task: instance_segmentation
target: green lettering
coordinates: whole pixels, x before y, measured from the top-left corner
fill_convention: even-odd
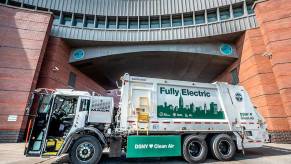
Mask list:
[[[187,95],[187,90],[186,89],[182,89],[182,95]]]
[[[160,94],[164,94],[162,93],[165,92],[165,88],[164,87],[160,87]]]

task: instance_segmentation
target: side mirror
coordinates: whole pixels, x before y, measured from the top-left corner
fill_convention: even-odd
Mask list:
[[[120,97],[121,96],[121,92],[120,89],[116,89],[115,91],[117,96]]]
[[[118,89],[120,89],[122,85],[121,86],[120,81],[116,81],[116,85]],[[121,82],[122,82],[122,81],[121,80]]]
[[[28,115],[30,112],[30,110],[32,106],[34,99],[35,94],[33,93],[32,93],[30,98],[26,106],[25,111]]]

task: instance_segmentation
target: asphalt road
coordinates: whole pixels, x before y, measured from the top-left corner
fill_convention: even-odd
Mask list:
[[[291,144],[266,144],[263,148],[250,149],[246,151],[246,156],[243,156],[242,153],[238,152],[235,157],[234,160],[226,162],[221,162],[214,159],[210,156],[204,163],[220,163],[227,164],[225,163],[238,164],[251,164],[255,163],[260,164],[291,164]],[[24,164],[39,163],[37,164],[64,163],[70,163],[67,154],[59,158],[55,157],[47,158],[35,158],[37,157],[28,158],[23,155],[24,144],[0,144],[0,164],[17,164],[19,163]],[[154,163],[158,163],[160,164],[165,163],[169,163],[182,164],[186,163],[182,157],[160,158],[149,158],[127,159],[125,157],[117,158],[108,158],[108,155],[105,153],[102,158],[101,161],[102,164],[113,164],[117,163],[128,164],[135,163],[141,164]]]

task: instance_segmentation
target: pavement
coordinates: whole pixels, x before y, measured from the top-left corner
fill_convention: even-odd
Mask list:
[[[244,157],[239,151],[235,156],[234,160],[225,162],[218,161],[209,156],[205,163],[226,164],[251,164],[255,163],[262,164],[291,164],[291,144],[277,144],[269,143],[260,148],[248,149]],[[25,144],[21,143],[0,143],[0,164],[48,164],[69,163],[68,155],[64,155],[60,157],[41,158],[37,157],[25,157],[23,154]],[[184,164],[186,163],[182,157],[160,158],[146,158],[130,159],[126,159],[124,156],[119,158],[109,158],[108,154],[104,153],[100,163],[104,164],[125,163],[123,164],[134,163],[146,164],[149,163],[160,163],[158,164],[167,163]]]

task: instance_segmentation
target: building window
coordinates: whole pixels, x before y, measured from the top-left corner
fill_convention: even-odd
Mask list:
[[[201,24],[205,23],[205,16],[204,11],[203,13],[199,13],[195,14],[195,24]]]
[[[193,13],[187,13],[189,14],[184,14],[184,15],[183,19],[184,23],[185,26],[189,25],[193,25]]]
[[[82,27],[83,27],[83,16],[81,15],[75,15],[74,18],[73,22],[73,26]]]
[[[239,82],[238,71],[236,67],[235,69],[231,70],[230,75],[231,73],[231,78],[232,82],[230,83],[234,84],[238,84]]]
[[[120,29],[127,29],[127,18],[126,17],[124,18],[120,17],[119,19],[118,17],[118,24],[117,28]]]
[[[58,15],[54,15],[53,25],[54,24],[59,24],[60,22],[60,16]]]
[[[72,15],[70,14],[65,14],[64,13],[63,18],[61,22],[61,24],[69,26],[73,25],[72,24]]]
[[[173,27],[182,26],[182,22],[181,15],[174,15],[172,18],[172,25]]]
[[[129,26],[128,24],[129,28],[130,29],[138,29],[138,19],[136,18],[130,18],[129,21]]]
[[[90,100],[88,99],[81,99],[80,107],[79,111],[89,111],[90,105]]]
[[[207,19],[209,23],[217,21],[217,16],[216,9],[215,11],[211,11],[207,12]]]
[[[37,7],[37,10],[44,11],[48,11],[48,9],[47,8]]]
[[[23,7],[29,9],[33,9],[33,11],[36,7],[32,5],[27,4],[23,4]]]
[[[96,20],[96,28],[105,28],[105,17],[97,17]]]
[[[19,2],[12,1],[8,1],[8,5],[20,7],[21,5],[21,3]]]
[[[252,9],[253,3],[247,3],[247,10],[248,14],[253,14],[254,12],[253,7]]]
[[[60,12],[54,11],[53,12],[54,17],[53,24],[60,24]]]
[[[116,17],[108,17],[107,24],[106,28],[112,29],[116,29]]]
[[[88,16],[85,18],[85,22],[84,27],[94,28],[95,27],[94,24],[94,16]]]
[[[160,24],[159,17],[151,17],[150,20],[150,28],[160,28]]]
[[[76,78],[76,74],[72,72],[71,71],[69,75],[68,86],[74,88],[75,88]]]
[[[161,19],[161,26],[162,28],[171,27],[171,25],[170,16],[162,16]]]
[[[230,12],[229,7],[227,8],[223,8],[219,9],[220,20],[226,20],[230,18]]]
[[[140,17],[139,28],[142,29],[148,29],[149,27],[149,22],[148,17]]]
[[[242,3],[241,5],[235,6],[233,6],[233,14],[234,18],[239,17],[244,15],[244,11]]]

